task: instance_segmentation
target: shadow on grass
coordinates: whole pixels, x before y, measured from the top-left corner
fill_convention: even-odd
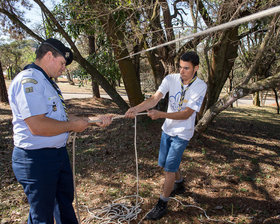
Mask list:
[[[217,119],[200,138],[192,141],[185,153],[181,166],[182,172],[193,190],[191,194],[199,205],[206,208],[208,215],[223,219],[230,217],[234,219],[245,219],[244,223],[262,223],[265,219],[280,213],[280,204],[276,198],[279,187],[279,160],[280,154],[278,143],[280,139],[278,134],[279,126],[279,119],[275,119],[275,115],[263,110],[261,117],[257,109],[243,109],[232,110],[221,115]],[[120,188],[124,185],[128,185],[131,189],[119,192],[118,196],[125,196],[122,194],[134,194],[135,186],[135,175],[134,134],[133,121],[122,120],[114,121],[112,125],[104,130],[94,129],[89,132],[87,137],[78,140],[77,144],[81,146],[77,153],[78,161],[84,161],[77,164],[79,174],[81,178],[86,178],[96,172],[101,178],[97,181],[99,185]],[[147,120],[137,125],[137,144],[139,164],[139,174],[142,182],[148,183],[151,192],[145,195],[153,198],[155,203],[160,192],[160,181],[162,171],[157,165],[157,157],[161,132],[161,122],[152,122]],[[131,176],[127,184],[123,179],[127,175]],[[271,186],[266,185],[270,178],[274,180]],[[218,206],[223,206],[222,210],[214,210]],[[194,219],[197,213],[189,214]],[[192,158],[192,154],[200,155]],[[203,168],[208,166],[209,170]],[[222,171],[215,168],[220,167]],[[155,181],[158,186],[153,185]]]
[[[181,166],[182,173],[186,180],[186,186],[189,190],[179,198],[185,204],[195,204],[205,209],[207,213],[211,218],[251,224],[264,223],[266,219],[280,213],[279,195],[280,183],[279,159],[280,155],[279,140],[280,117],[266,109],[246,108],[234,108],[221,113],[204,134],[197,139],[191,141],[189,146],[184,154]],[[78,190],[82,203],[97,207],[121,196],[135,194],[136,188],[134,138],[134,121],[125,119],[114,120],[109,127],[103,129],[93,126],[82,133],[77,133],[76,146],[76,171]],[[142,215],[149,211],[156,202],[159,195],[162,181],[162,170],[157,165],[157,158],[161,132],[162,121],[152,121],[141,117],[137,124],[137,144],[140,184],[140,194],[144,197],[145,203],[142,207]],[[16,181],[2,183],[4,179],[9,179],[13,176],[10,165],[12,147],[12,127],[11,118],[1,119],[1,138],[1,170],[4,168],[3,179],[1,177],[1,194],[5,195],[5,187]],[[108,113],[121,114],[116,105],[109,100],[100,100],[76,99],[67,101],[70,111],[81,116],[95,115]],[[199,223],[198,219],[201,213],[196,209],[182,207],[172,200],[169,204],[170,213],[160,221],[154,223]],[[71,161],[72,151],[72,144],[67,144]],[[9,115],[11,111],[1,109],[0,114]],[[99,199],[97,203],[89,198]],[[6,215],[13,211],[5,211]]]

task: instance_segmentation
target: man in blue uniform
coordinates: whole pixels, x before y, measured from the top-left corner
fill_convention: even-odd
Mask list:
[[[52,224],[54,220],[53,216],[55,208],[56,219],[56,223],[69,224],[78,224],[72,204],[74,188],[73,187],[73,178],[67,151],[66,148],[66,143],[70,131],[81,132],[85,130],[90,124],[86,118],[79,118],[75,116],[68,115],[64,101],[59,88],[51,78],[56,78],[61,75],[67,65],[72,62],[73,56],[71,50],[58,40],[50,38],[43,42],[36,52],[36,59],[34,63],[29,65],[15,77],[9,89],[9,100],[13,115],[14,148],[13,152],[12,161],[13,170],[17,179],[22,186],[30,204],[30,210],[28,220],[28,224]],[[111,116],[101,116],[99,126],[108,126],[111,122]]]

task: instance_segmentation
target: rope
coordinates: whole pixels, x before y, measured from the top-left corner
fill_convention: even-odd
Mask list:
[[[195,208],[201,210],[204,214],[204,215],[207,219],[207,221],[222,222],[220,221],[225,222],[232,224],[236,224],[235,223],[227,220],[224,220],[212,219],[208,216],[205,210],[198,206],[192,205],[186,205],[181,202],[181,201],[174,197],[170,197],[170,199],[172,199],[176,201],[184,207],[186,208],[189,207]]]
[[[120,61],[127,58],[132,57],[136,55],[162,47],[173,44],[177,42],[197,37],[215,32],[226,29],[234,27],[241,24],[259,19],[263,18],[264,17],[272,15],[280,12],[280,6],[276,6],[276,7],[271,8],[242,18],[238,19],[222,24],[209,28],[203,31],[197,32],[198,33],[188,35],[184,37],[174,39],[174,40],[152,47],[149,48],[129,55],[119,59],[116,61]]]
[[[113,116],[112,120],[123,118],[124,118],[125,115],[118,115],[114,117]],[[87,121],[90,123],[95,123],[102,122],[102,120],[98,119],[93,120]],[[146,113],[139,113],[141,114],[137,114],[137,115],[148,114]]]
[[[143,202],[143,198],[138,195],[139,191],[138,163],[136,143],[136,126],[137,120],[135,116],[135,128],[134,143],[136,162],[137,189],[137,195],[128,196],[115,200],[112,205],[98,210],[99,215],[95,215],[88,210],[92,215],[95,219],[103,219],[102,223],[117,223],[111,220],[118,219],[118,223],[122,223],[122,221],[129,221],[137,218],[137,216],[141,211],[140,206]],[[146,49],[119,59],[116,61],[119,61],[136,55],[175,43],[181,41],[197,37],[215,32],[226,29],[248,22],[272,15],[280,12],[280,5],[272,8],[232,21],[212,27],[203,31],[183,37]],[[75,145],[76,133],[74,133],[73,140],[73,180],[74,188],[76,203],[76,207],[78,219],[79,224],[81,223],[80,219],[79,210],[78,200],[76,188],[75,173]],[[116,201],[125,199],[131,197],[136,197],[136,206],[131,206],[125,205],[121,203],[115,203]],[[203,211],[205,216],[208,220],[217,222],[221,220],[215,220],[211,219],[207,216],[206,211],[201,208],[197,206],[191,205],[184,205],[182,202],[175,198],[170,198],[177,201],[185,207],[193,207],[199,209]],[[124,117],[124,115],[120,115],[113,118],[111,120],[122,118]],[[89,123],[102,122],[101,120],[93,120]],[[139,224],[144,219],[146,215],[140,220]],[[146,114],[148,113],[141,113],[136,116]],[[231,224],[232,222],[227,221]],[[140,198],[140,202],[138,201]],[[102,216],[102,218],[99,217]]]
[[[75,172],[76,174],[75,167],[75,150],[76,134],[78,133],[74,132],[73,139],[72,147],[73,151],[72,150],[73,156],[73,183],[74,187],[75,201],[75,206],[77,211],[78,223],[81,224],[79,211],[78,196],[77,197],[76,183]]]
[[[139,194],[139,179],[138,164],[137,141],[137,116],[148,114],[146,113],[139,113],[135,116],[134,125],[134,148],[135,152],[136,172],[136,178],[137,184],[136,195],[131,195],[116,199],[110,204],[106,206],[99,208],[92,209],[92,211],[86,206],[84,206],[87,210],[90,216],[85,222],[88,224],[93,220],[99,220],[98,224],[116,224],[129,223],[133,220],[136,220],[138,215],[143,210],[139,207],[143,204],[144,200]],[[73,137],[73,178],[75,197],[75,202],[78,219],[78,223],[81,224],[79,210],[78,198],[76,189],[75,174],[75,147],[76,131]],[[170,197],[170,199],[174,200],[181,204],[184,207],[190,207],[195,208],[201,210],[208,221],[221,222],[226,222],[231,224],[235,223],[230,221],[225,220],[221,220],[211,219],[207,214],[205,210],[198,206],[194,205],[184,205],[181,201],[174,197]],[[135,198],[135,205],[130,205],[126,202],[131,198]],[[119,119],[124,117],[124,115],[119,115],[112,118],[112,120]],[[139,224],[144,220],[146,216],[152,209],[146,213],[138,223]],[[90,123],[101,122],[101,120],[91,120]],[[202,222],[204,220],[199,220]]]
[[[137,134],[137,116],[148,114],[146,113],[139,113],[135,116],[134,127],[134,147],[135,151],[136,169],[136,176],[137,184],[136,195],[127,196],[114,200],[112,204],[95,209],[92,211],[86,206],[87,210],[91,215],[85,223],[90,223],[94,219],[99,220],[99,224],[107,223],[108,224],[120,223],[129,222],[137,219],[137,215],[142,211],[140,207],[144,200],[139,194],[139,182],[138,161],[137,148],[136,144]],[[75,197],[76,204],[76,208],[78,219],[79,224],[81,224],[80,220],[79,209],[78,198],[76,190],[75,173],[75,146],[76,132],[73,137],[73,173]],[[131,198],[135,198],[135,205],[130,205],[123,202]],[[112,120],[119,119],[124,117],[124,115],[119,115],[112,118]],[[98,119],[89,121],[90,123],[103,122]]]

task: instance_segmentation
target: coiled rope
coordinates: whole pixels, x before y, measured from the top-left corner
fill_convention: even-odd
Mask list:
[[[135,153],[136,173],[137,187],[136,191],[136,195],[132,195],[123,197],[115,200],[110,205],[104,206],[101,208],[93,209],[91,212],[90,209],[85,206],[90,216],[86,221],[86,223],[90,223],[94,219],[99,221],[98,224],[103,224],[107,223],[109,224],[129,222],[137,219],[138,214],[142,211],[141,206],[144,200],[139,194],[139,181],[138,162],[137,145],[136,141],[137,135],[137,116],[148,114],[146,113],[139,113],[135,116],[134,125],[134,147]],[[75,197],[75,201],[78,219],[79,223],[81,223],[80,219],[79,210],[78,200],[76,188],[75,175],[75,145],[76,133],[74,133],[73,140],[73,173]],[[112,120],[119,119],[124,117],[124,115],[119,115],[112,118]],[[131,198],[136,200],[134,204],[128,204],[128,202]],[[89,123],[101,122],[101,120],[93,120]]]
[[[138,162],[136,144],[136,126],[137,120],[135,116],[135,128],[134,143],[136,162],[137,189],[137,195],[128,196],[118,199],[114,200],[112,205],[107,206],[100,209],[96,210],[96,213],[90,212],[88,208],[88,210],[92,217],[102,221],[99,223],[113,223],[121,223],[124,221],[129,222],[136,219],[138,214],[141,212],[140,206],[143,202],[143,198],[139,197],[139,187],[138,166]],[[170,41],[138,52],[116,60],[118,61],[152,50],[172,44],[180,41],[194,38],[200,36],[215,32],[226,29],[248,22],[272,15],[280,12],[280,5],[272,8],[232,21],[219,25],[210,28],[203,31]],[[76,201],[76,207],[78,219],[79,223],[81,223],[80,219],[79,210],[78,200],[76,188],[75,175],[75,145],[76,133],[74,133],[73,140],[73,175],[74,189]],[[210,219],[207,215],[205,210],[197,206],[193,205],[184,205],[182,202],[175,198],[170,198],[175,200],[185,207],[193,207],[203,211],[205,216],[209,221],[213,221],[218,222],[224,220],[218,220]],[[122,203],[114,203],[132,197],[136,197],[136,204],[133,206],[126,205]],[[114,119],[125,117],[121,115],[113,118]],[[139,224],[144,219],[146,215],[140,220]],[[100,122],[100,120],[92,121],[93,122]],[[137,115],[143,115],[147,113],[142,113]],[[234,223],[229,221],[225,221],[223,222]],[[112,220],[116,220],[117,218],[117,222]]]
[[[98,224],[117,224],[130,223],[130,221],[136,220],[138,216],[142,211],[141,206],[145,200],[139,195],[139,177],[138,166],[137,139],[137,116],[148,114],[146,113],[139,113],[135,116],[134,125],[134,148],[135,152],[136,174],[136,181],[137,185],[136,194],[116,199],[110,204],[100,208],[90,209],[86,206],[84,206],[87,210],[90,215],[91,216],[86,219],[85,223],[88,224],[94,220],[98,221]],[[73,173],[73,178],[75,197],[75,203],[77,214],[79,224],[81,224],[79,209],[78,198],[76,189],[75,172],[75,148],[76,131],[73,137]],[[224,220],[211,219],[207,214],[205,210],[198,206],[194,205],[184,205],[181,201],[174,197],[169,198],[176,201],[181,205],[186,208],[195,208],[202,211],[207,220],[207,221],[220,222],[226,222],[232,224],[236,224],[230,221]],[[112,118],[112,120],[119,119],[124,117],[124,115],[119,115]],[[138,223],[139,224],[144,220],[146,216],[151,210],[146,213]],[[135,204],[132,204],[130,200],[131,198],[135,198]],[[100,122],[102,120],[93,120],[89,123]],[[200,222],[203,222],[202,217],[201,218]]]

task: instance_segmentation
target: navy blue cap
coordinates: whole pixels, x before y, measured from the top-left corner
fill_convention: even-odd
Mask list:
[[[73,54],[70,48],[66,47],[62,42],[58,40],[53,38],[50,38],[41,43],[44,44],[49,45],[51,47],[65,58],[66,62],[66,65],[70,65],[73,60]]]

